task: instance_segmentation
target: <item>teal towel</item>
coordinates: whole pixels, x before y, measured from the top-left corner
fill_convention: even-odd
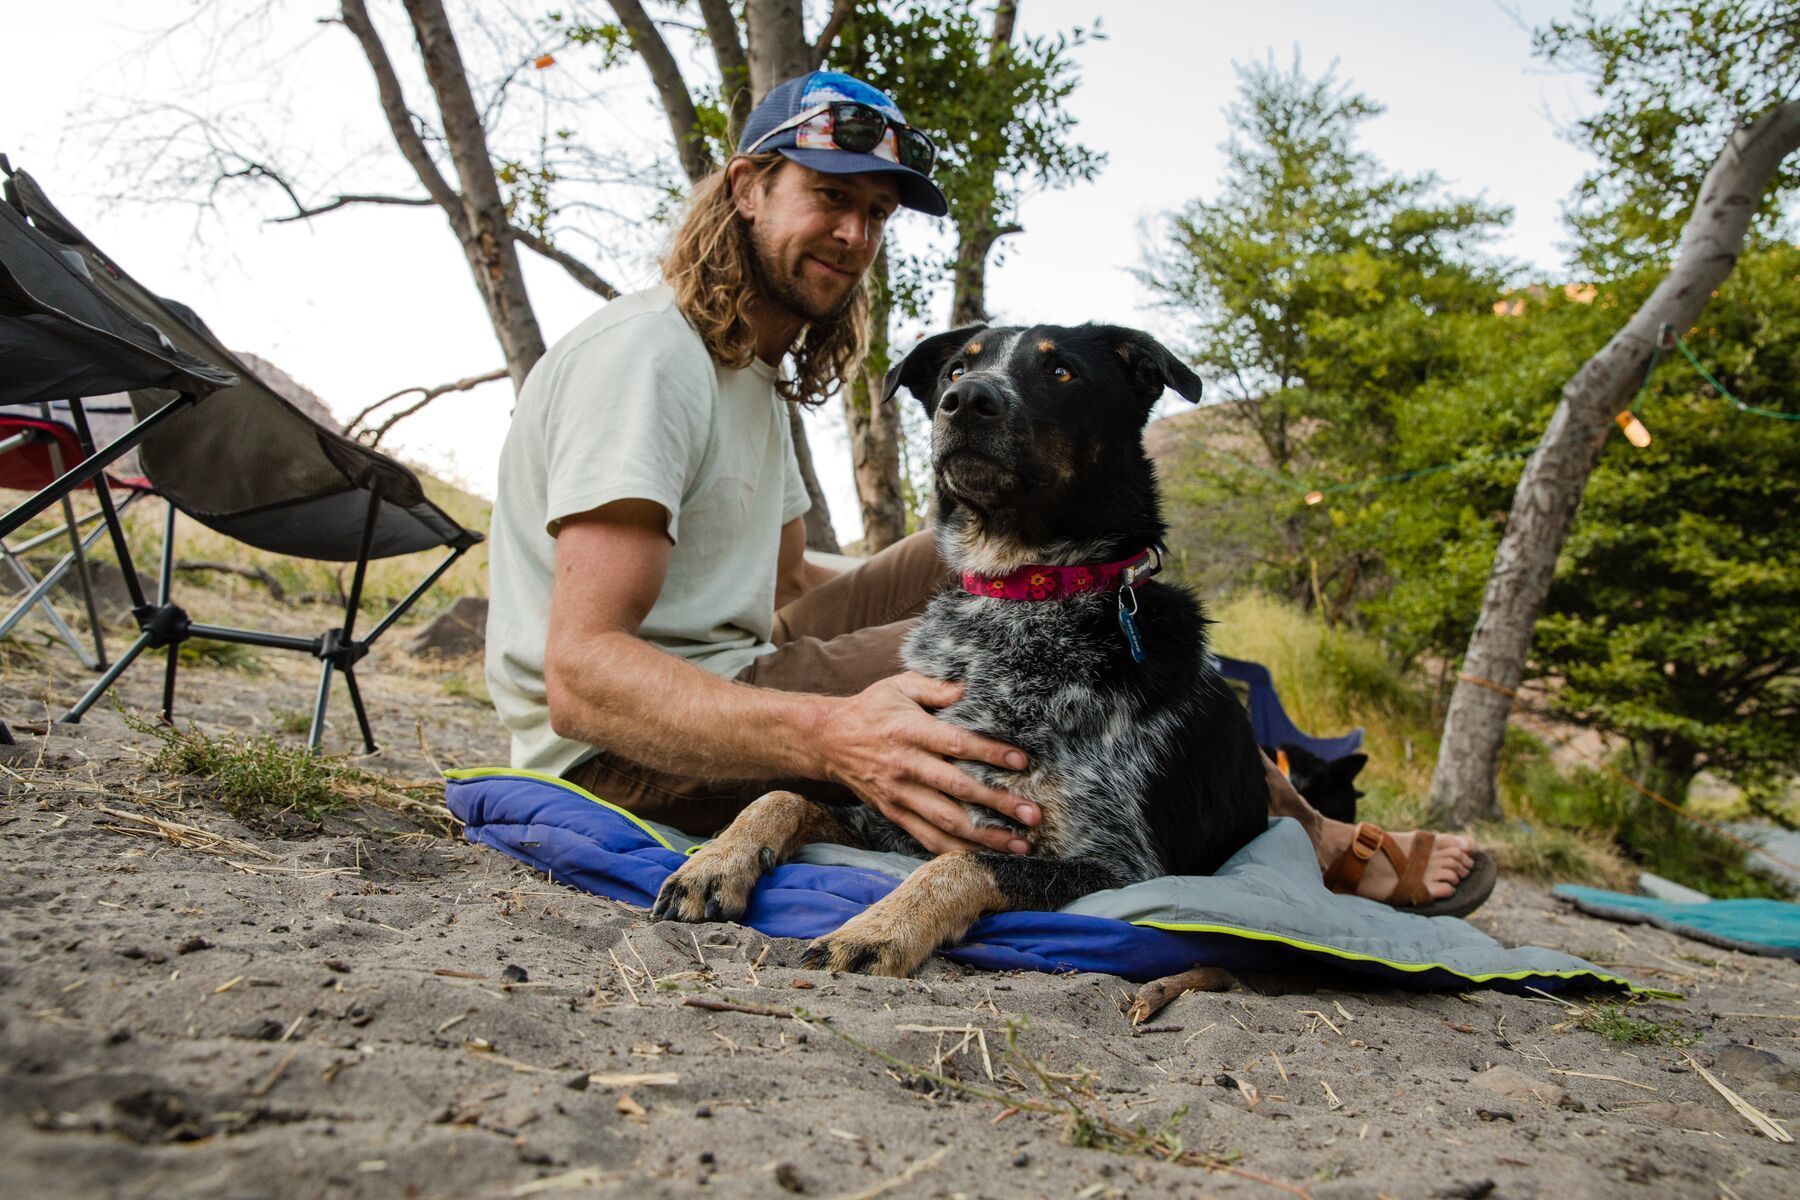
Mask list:
[[[1590,915],[1626,923],[1646,923],[1715,945],[1754,954],[1800,959],[1800,904],[1764,899],[1734,899],[1692,903],[1680,903],[1580,886],[1563,884],[1553,888],[1552,894]]]

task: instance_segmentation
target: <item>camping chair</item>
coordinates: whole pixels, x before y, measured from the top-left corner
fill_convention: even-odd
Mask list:
[[[370,648],[467,551],[482,540],[427,499],[418,478],[404,466],[309,419],[227,350],[194,311],[141,287],[62,216],[28,174],[13,172],[5,189],[12,208],[30,218],[33,233],[78,261],[87,274],[65,265],[65,274],[162,337],[173,353],[203,365],[222,381],[196,401],[164,381],[128,385],[143,474],[169,505],[155,601],[144,597],[103,475],[93,477],[133,603],[140,635],[63,719],[77,722],[146,648],[167,648],[162,712],[171,716],[181,642],[197,638],[309,653],[322,664],[308,745],[319,747],[334,673],[343,674],[366,749],[376,748],[354,669]],[[172,598],[177,513],[252,547],[289,556],[355,564],[342,622],[314,638],[196,623]],[[369,562],[435,548],[447,554],[363,636],[355,631]]]
[[[1364,730],[1359,727],[1339,737],[1317,737],[1301,732],[1283,708],[1268,669],[1260,664],[1216,656],[1219,671],[1239,690],[1246,703],[1258,744],[1273,749],[1288,744],[1299,745],[1327,762],[1358,752],[1364,740]]]
[[[95,508],[77,518],[72,499],[66,494],[60,498],[63,523],[14,546],[0,540],[0,558],[25,591],[18,603],[0,619],[0,638],[5,636],[35,608],[88,669],[103,670],[107,664],[103,630],[86,556],[105,531],[102,509]],[[85,458],[66,402],[41,401],[35,404],[0,406],[0,488],[37,492],[63,475],[69,466]],[[91,654],[51,603],[51,592],[72,570],[84,605],[94,646]],[[122,395],[86,405],[95,432],[103,436],[123,432],[132,422],[128,399]],[[70,550],[41,577],[33,575],[25,556],[66,536]],[[118,509],[122,513],[150,491],[146,480],[109,474],[109,483],[127,492]]]

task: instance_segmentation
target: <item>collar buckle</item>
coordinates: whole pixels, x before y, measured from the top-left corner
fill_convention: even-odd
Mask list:
[[[1149,578],[1161,572],[1164,564],[1163,558],[1165,551],[1161,545],[1153,543],[1145,552],[1144,561],[1125,568],[1122,574],[1122,582],[1124,586],[1134,588],[1140,580]]]

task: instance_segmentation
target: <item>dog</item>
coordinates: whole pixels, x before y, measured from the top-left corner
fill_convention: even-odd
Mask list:
[[[1024,750],[1030,763],[1021,773],[964,761],[962,770],[1037,804],[1042,821],[1027,831],[985,806],[964,805],[979,824],[1010,828],[1034,844],[1028,856],[975,849],[931,858],[882,900],[809,947],[802,962],[810,967],[904,977],[988,912],[1058,909],[1081,896],[1163,875],[1207,875],[1266,828],[1269,797],[1259,748],[1242,705],[1207,657],[1206,617],[1189,591],[1151,578],[1160,567],[1165,527],[1141,431],[1165,387],[1194,402],[1202,383],[1158,341],[1137,330],[1093,324],[1075,327],[963,328],[922,340],[886,377],[884,403],[903,387],[922,402],[932,426],[934,536],[941,556],[964,580],[932,599],[903,647],[904,663],[922,674],[965,684],[965,694],[939,717]],[[827,841],[930,857],[915,840],[867,806],[829,807],[784,790],[760,797],[665,882],[652,912],[658,918],[694,921],[739,918],[757,879],[807,842]]]
[[[1354,780],[1368,761],[1366,754],[1355,753],[1333,760],[1326,760],[1296,743],[1283,743],[1278,749],[1288,757],[1289,779],[1295,789],[1315,810],[1328,819],[1355,825],[1357,801],[1366,793],[1354,786]]]

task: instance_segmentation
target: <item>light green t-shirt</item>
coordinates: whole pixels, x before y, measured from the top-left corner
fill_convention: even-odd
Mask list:
[[[543,674],[555,563],[555,536],[561,520],[622,499],[647,499],[664,507],[672,550],[663,590],[639,630],[640,638],[727,679],[770,650],[780,529],[808,509],[809,502],[795,462],[785,404],[775,390],[775,370],[759,360],[740,370],[719,366],[664,286],[616,299],[557,342],[534,367],[523,386],[502,451],[491,531],[486,673],[489,692],[512,737],[511,766],[560,775],[594,750],[551,731]]]

